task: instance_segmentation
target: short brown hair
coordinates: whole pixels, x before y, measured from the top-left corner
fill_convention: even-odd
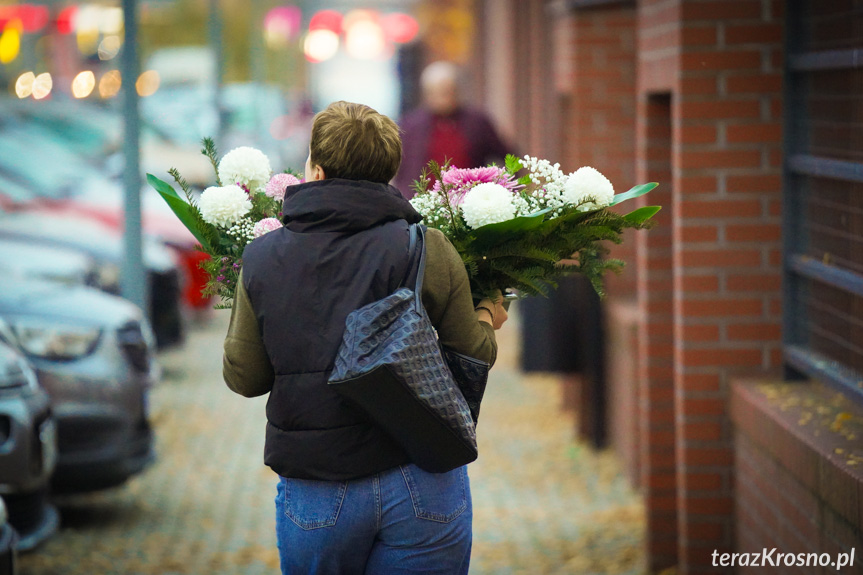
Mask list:
[[[310,142],[310,164],[322,167],[327,178],[340,178],[387,183],[395,176],[401,163],[402,145],[398,126],[393,120],[365,105],[340,101],[332,103],[314,117]]]

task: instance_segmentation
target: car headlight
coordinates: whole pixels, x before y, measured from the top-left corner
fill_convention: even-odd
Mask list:
[[[13,334],[19,346],[26,354],[40,358],[66,360],[77,359],[90,354],[95,348],[103,332],[100,328],[24,320],[11,321]]]
[[[97,266],[95,270],[94,279],[95,286],[105,291],[112,293],[119,293],[121,272],[120,267],[114,264],[106,263],[102,263]]]
[[[0,365],[0,389],[19,387],[28,387],[34,390],[38,388],[38,382],[37,377],[34,371],[23,357],[9,349],[14,354]]]

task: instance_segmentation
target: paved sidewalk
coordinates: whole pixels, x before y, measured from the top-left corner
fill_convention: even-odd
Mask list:
[[[158,439],[158,460],[152,468],[125,486],[107,492],[64,500],[61,507],[63,526],[59,534],[35,552],[22,557],[22,575],[146,575],[251,575],[279,573],[274,534],[275,475],[262,464],[265,398],[248,400],[230,393],[221,380],[221,342],[229,314],[217,311],[208,325],[193,331],[185,348],[162,356],[166,377],[152,395],[152,413]],[[640,500],[628,487],[611,453],[596,454],[572,441],[573,421],[559,410],[559,389],[552,377],[522,377],[515,369],[516,340],[514,320],[500,333],[501,359],[492,373],[479,424],[480,459],[469,467],[475,510],[472,574],[525,574],[640,573],[642,564],[643,514]]]

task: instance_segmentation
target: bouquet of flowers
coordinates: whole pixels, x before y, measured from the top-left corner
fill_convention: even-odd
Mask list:
[[[624,215],[611,211],[610,207],[644,194],[656,187],[656,182],[639,185],[624,193],[615,195],[611,182],[593,167],[583,167],[568,175],[561,171],[559,164],[528,156],[521,159],[511,155],[506,158],[505,167],[492,166],[466,169],[432,163],[415,184],[416,195],[410,202],[422,215],[426,224],[443,231],[464,260],[475,298],[488,297],[500,288],[509,297],[547,294],[562,276],[576,272],[584,274],[602,296],[602,275],[609,270],[617,271],[625,264],[621,260],[605,258],[609,250],[601,243],[607,240],[620,244],[623,229],[650,227],[652,216],[660,210],[660,206],[645,206]]]
[[[272,174],[269,158],[259,150],[249,147],[240,147],[231,151],[219,160],[214,143],[207,137],[203,142],[202,153],[210,159],[216,175],[216,185],[205,189],[198,198],[176,169],[172,168],[169,173],[183,192],[183,197],[169,184],[148,173],[147,181],[163,198],[200,244],[200,249],[211,257],[201,263],[209,277],[203,295],[221,297],[217,308],[230,308],[242,264],[243,250],[247,244],[257,237],[281,227],[281,207],[286,188],[301,182],[297,175],[289,172]]]
[[[432,163],[415,184],[416,194],[411,201],[428,226],[442,230],[461,256],[470,278],[472,291],[479,300],[501,289],[510,297],[547,294],[563,275],[579,272],[588,277],[602,295],[602,275],[609,270],[619,270],[624,262],[604,257],[608,251],[602,241],[620,242],[623,229],[648,227],[659,206],[643,207],[621,216],[609,207],[651,191],[657,183],[642,184],[616,196],[609,180],[591,166],[566,175],[557,164],[526,155],[523,160],[508,155],[504,168],[493,166],[464,169]],[[230,308],[241,268],[244,248],[253,239],[281,227],[281,207],[287,186],[302,183],[297,175],[288,171],[273,175],[269,160],[261,151],[248,147],[235,148],[219,160],[213,140],[204,138],[202,153],[208,157],[214,168],[216,185],[205,189],[198,197],[175,168],[168,171],[184,194],[180,195],[171,185],[148,173],[146,178],[200,243],[200,249],[211,257],[201,264],[209,278],[203,293],[221,298],[216,308]]]

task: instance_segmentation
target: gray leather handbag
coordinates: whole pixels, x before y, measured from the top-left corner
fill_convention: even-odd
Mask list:
[[[425,265],[424,229],[416,224],[411,226],[411,263],[408,267],[408,278],[416,265],[416,282],[413,289],[403,286],[390,295],[356,310],[347,316],[344,335],[329,382],[341,396],[361,409],[405,450],[412,462],[428,472],[442,473],[474,461],[477,457],[475,418],[444,356],[435,330],[421,301],[421,289]],[[469,387],[473,392],[477,413],[488,372],[488,364],[457,354],[452,359],[458,363],[457,371],[466,372],[473,382]]]

